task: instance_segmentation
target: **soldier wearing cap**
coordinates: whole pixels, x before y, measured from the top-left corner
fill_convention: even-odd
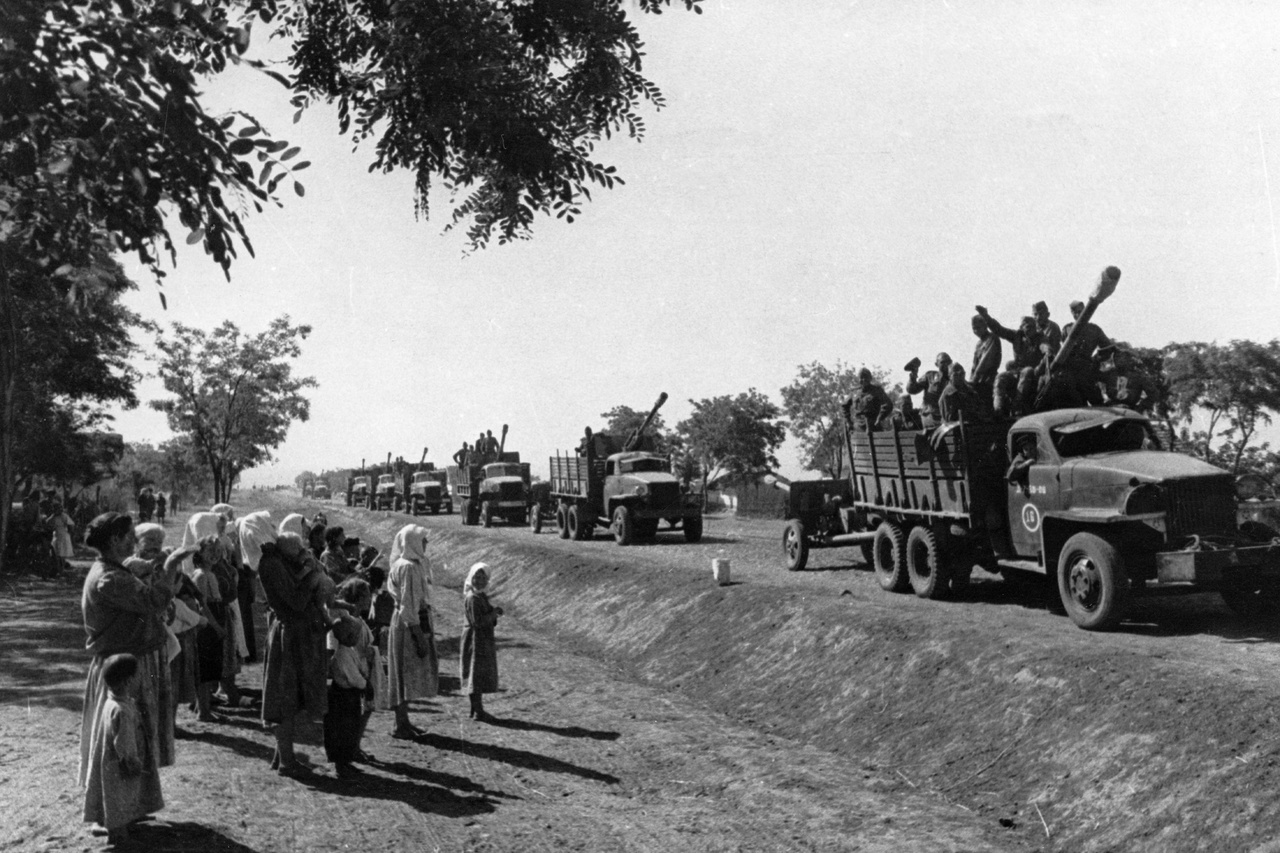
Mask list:
[[[1004,378],[1003,384],[1007,390],[1011,386],[1014,390],[1013,394],[1006,393],[1005,401],[1010,416],[1028,413],[1036,395],[1039,374],[1043,372],[1046,357],[1050,346],[1037,327],[1035,318],[1029,315],[1022,317],[1016,330],[1007,329],[989,315],[985,307],[979,304],[976,308],[978,316],[982,317],[993,334],[1011,342],[1014,358],[1006,368],[1006,373],[1013,373],[1013,378]],[[994,407],[994,392],[992,402]]]
[[[950,381],[940,400],[940,406],[944,424],[961,421],[961,414],[966,422],[991,421],[991,407],[986,403],[966,380],[965,371],[962,365],[952,364],[950,370]]]
[[[1090,321],[1078,323],[1085,306],[1082,301],[1072,301],[1069,306],[1074,320],[1063,328],[1065,339],[1070,341],[1070,348],[1063,370],[1065,383],[1071,387],[1081,402],[1091,405],[1101,405],[1103,401],[1100,385],[1101,378],[1095,358],[1100,350],[1109,346],[1111,342],[1098,326]]]
[[[975,314],[971,320],[972,331],[979,341],[975,346],[974,356],[969,380],[975,391],[989,403],[992,403],[994,382],[1000,369],[1003,354],[1000,337],[992,332],[983,314]]]
[[[860,387],[852,399],[853,422],[856,429],[863,432],[877,431],[893,414],[893,404],[882,387],[873,383],[873,377],[870,370],[864,367],[858,373]]]
[[[947,352],[939,352],[935,359],[936,370],[927,371],[923,379],[918,377],[919,359],[915,359],[907,365],[909,380],[906,386],[907,395],[924,392],[919,410],[921,421],[924,427],[931,429],[938,426],[942,423],[939,400],[949,381],[949,372],[952,360]]]
[[[1062,331],[1058,324],[1050,319],[1050,313],[1046,303],[1042,300],[1032,304],[1032,315],[1035,321],[1036,329],[1041,335],[1042,343],[1048,345],[1047,355],[1049,359],[1053,358],[1061,347],[1063,336]]]

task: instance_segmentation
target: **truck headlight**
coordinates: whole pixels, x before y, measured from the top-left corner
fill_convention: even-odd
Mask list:
[[[633,492],[636,497],[643,497],[647,495],[649,490],[647,484],[643,483],[640,483],[634,487]]]
[[[1126,515],[1136,515],[1165,512],[1166,508],[1164,491],[1160,486],[1153,484],[1143,484],[1132,489],[1126,499],[1124,511]]]

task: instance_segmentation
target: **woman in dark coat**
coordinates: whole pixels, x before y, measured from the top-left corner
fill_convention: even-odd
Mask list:
[[[471,705],[470,718],[488,722],[492,718],[483,708],[482,695],[499,691],[496,651],[495,626],[503,610],[491,604],[486,591],[489,579],[488,566],[484,563],[477,563],[472,566],[464,583],[464,610],[466,625],[461,641],[460,664],[461,692],[469,694]]]

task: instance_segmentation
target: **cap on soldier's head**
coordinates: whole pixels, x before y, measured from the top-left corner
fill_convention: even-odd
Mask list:
[[[869,380],[873,379],[871,371],[868,368],[864,367],[858,371],[858,377],[861,381],[862,379]]]
[[[1073,314],[1077,313],[1082,312],[1085,306],[1083,302],[1078,300],[1070,302],[1069,307]]]
[[[953,360],[947,352],[943,351],[944,352],[939,352],[935,358],[935,365],[940,366],[945,363],[951,363]]]
[[[1038,313],[1042,311],[1048,313],[1048,307],[1046,302],[1044,300],[1035,302],[1032,306],[1033,313]]]

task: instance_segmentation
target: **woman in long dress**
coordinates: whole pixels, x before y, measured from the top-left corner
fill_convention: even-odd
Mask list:
[[[189,517],[182,544],[190,548],[212,537],[218,544],[216,552],[206,556],[204,570],[211,575],[210,581],[216,579],[217,589],[200,588],[210,609],[216,611],[220,630],[203,632],[200,638],[201,643],[213,643],[216,632],[220,655],[210,660],[220,661],[218,678],[227,702],[230,706],[240,706],[242,698],[236,682],[236,675],[241,671],[241,655],[237,635],[239,610],[230,606],[238,598],[239,572],[232,562],[234,557],[227,553],[226,517],[213,512],[198,512]],[[190,577],[195,578],[194,562],[184,562],[183,570]]]
[[[435,647],[431,601],[432,574],[424,552],[429,532],[422,526],[410,524],[400,529],[395,536],[391,551],[391,567],[386,586],[397,602],[389,630],[388,657],[390,704],[395,708],[395,726],[392,737],[411,738],[424,733],[409,722],[408,703],[413,700],[432,698],[438,694],[438,661]]]
[[[140,714],[143,736],[140,750],[142,761],[140,799],[144,815],[163,808],[158,768],[174,764],[172,717],[166,711],[171,706],[169,667],[164,655],[167,638],[164,621],[174,594],[179,563],[192,552],[180,548],[167,559],[162,569],[143,582],[122,565],[132,554],[136,541],[131,517],[112,512],[97,516],[89,525],[86,543],[101,554],[88,573],[81,596],[87,648],[93,655],[86,678],[82,725],[79,782],[86,789],[85,821],[102,822],[102,779],[92,773],[92,757],[105,733],[101,730],[102,711],[108,692],[102,676],[103,664],[112,655],[126,653],[136,656],[139,670],[127,689]]]

